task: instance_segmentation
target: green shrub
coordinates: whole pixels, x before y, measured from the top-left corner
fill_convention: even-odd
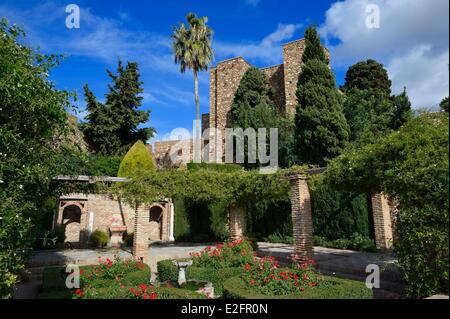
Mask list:
[[[319,236],[314,236],[314,245],[323,247],[341,249],[345,249],[362,251],[375,252],[376,248],[375,244],[373,240],[367,237],[361,235],[355,232],[350,239],[344,238],[337,239],[329,241],[323,237]]]
[[[316,289],[317,287],[311,289],[307,289],[303,292],[298,294],[291,294],[279,296],[268,295],[262,294],[246,287],[245,282],[240,277],[234,277],[224,281],[223,288],[223,298],[228,299],[373,299],[373,294],[372,290],[367,288],[364,283],[335,277],[323,276],[324,281],[326,281],[326,286],[320,289]]]
[[[342,238],[349,238],[355,233],[368,237],[370,233],[369,228],[369,217],[370,215],[366,199],[366,194],[338,191],[332,188],[320,175],[311,179],[309,183],[311,195],[312,214],[314,231],[316,235],[321,236],[330,241]]]
[[[400,269],[407,286],[407,292],[410,297],[422,297],[449,290],[449,247],[448,243],[449,223],[449,113],[440,112],[438,113],[425,113],[405,123],[399,130],[373,143],[360,148],[350,148],[339,157],[331,162],[325,174],[331,184],[340,189],[365,191],[369,192],[383,190],[386,195],[398,200],[400,209],[397,215],[397,240],[394,244],[398,257]]]
[[[227,279],[242,273],[242,268],[238,267],[230,268],[224,268],[218,269],[192,266],[187,268],[186,276],[188,280],[189,279],[203,280],[208,281],[213,283],[214,288],[216,297],[222,295],[223,282]],[[160,282],[171,281],[176,281],[178,278],[178,271],[177,267],[173,264],[173,260],[164,260],[157,263],[158,271],[158,278]]]
[[[135,172],[140,170],[147,171],[155,171],[155,164],[153,160],[152,156],[149,150],[142,141],[137,141],[130,149],[125,156],[120,164],[119,170],[117,176],[122,177],[128,177],[132,176]]]
[[[101,230],[97,229],[92,233],[91,238],[92,244],[97,248],[101,248],[105,247],[108,243],[109,241],[109,237],[107,233]]]
[[[197,267],[208,267],[218,269],[233,267],[238,267],[252,261],[254,256],[253,244],[249,240],[243,239],[235,241],[228,241],[223,244],[219,244],[215,247],[210,246],[198,253],[190,253],[193,260],[193,265]]]
[[[157,263],[158,280],[161,282],[177,280],[178,278],[178,270],[177,266],[173,264],[173,260],[162,260]]]
[[[221,172],[229,172],[242,171],[243,169],[244,168],[240,165],[236,164],[230,164],[208,163],[204,163],[206,162],[198,163],[194,163],[192,162],[187,164],[187,169],[190,171],[194,171],[203,170]]]

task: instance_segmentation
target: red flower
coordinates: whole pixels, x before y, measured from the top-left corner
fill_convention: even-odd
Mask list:
[[[153,300],[157,298],[157,294],[154,292],[153,291],[150,295],[150,300]]]
[[[140,289],[143,291],[147,291],[147,285],[144,283],[143,283],[139,285]]]
[[[84,292],[80,289],[76,289],[75,294],[79,296],[79,297],[83,297],[84,296]]]
[[[305,289],[302,287],[300,287],[299,291],[300,290],[302,293]]]
[[[305,274],[303,277],[304,280],[308,280],[310,278]]]
[[[317,286],[317,282],[312,282],[308,284],[312,287],[316,287]]]
[[[251,265],[248,263],[246,263],[245,266],[245,270],[250,270],[251,269]]]

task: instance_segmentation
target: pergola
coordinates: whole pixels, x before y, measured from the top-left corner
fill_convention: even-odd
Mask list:
[[[295,173],[287,175],[290,185],[290,194],[292,222],[293,226],[294,250],[294,255],[298,262],[306,261],[311,259],[313,255],[313,227],[311,203],[311,198],[308,183],[309,178],[313,175],[323,173],[326,169],[324,168],[306,170],[305,174]],[[380,193],[375,193],[371,195],[372,212],[376,247],[379,249],[389,249],[392,245],[393,237],[391,212],[394,209],[392,204],[384,194]],[[138,204],[136,208],[134,223],[134,235],[133,256],[148,263],[149,243],[146,225],[149,219],[150,210],[151,204]],[[234,204],[229,207],[229,228],[232,240],[236,240],[243,237],[246,229],[246,214],[245,210],[242,206]],[[54,180],[63,181],[79,181],[92,183],[101,182],[128,182],[131,180],[124,178],[113,177],[65,176],[58,176]]]

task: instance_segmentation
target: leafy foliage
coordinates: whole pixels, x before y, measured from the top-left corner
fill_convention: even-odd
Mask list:
[[[267,128],[266,141],[270,139],[270,128],[277,128],[279,133],[279,147],[286,149],[286,145],[290,131],[291,122],[282,115],[276,108],[273,98],[274,93],[265,74],[259,68],[251,67],[245,73],[241,80],[235,95],[230,114],[230,127],[237,128],[242,128],[244,131],[249,128],[257,130],[261,128]],[[256,163],[250,163],[248,155],[249,149],[249,145],[245,143],[244,156],[244,166],[249,169],[261,166],[258,158],[255,158]],[[258,136],[255,141],[258,143]],[[246,141],[239,141],[243,143]]]
[[[185,73],[186,69],[192,69],[194,76],[194,92],[196,107],[196,136],[201,136],[200,127],[201,119],[198,86],[198,73],[207,70],[213,59],[212,41],[213,31],[207,24],[209,18],[205,17],[198,17],[193,13],[188,13],[186,19],[188,23],[188,27],[181,22],[179,27],[174,27],[172,38],[173,42],[173,50],[175,58],[175,63],[179,63],[181,73]],[[200,155],[196,152],[193,159],[200,159]]]
[[[448,291],[448,260],[449,202],[448,193],[449,179],[448,162],[449,150],[448,113],[435,113],[433,114],[424,114],[407,122],[398,132],[394,132],[377,142],[358,149],[351,148],[332,162],[326,174],[330,182],[341,189],[373,191],[382,190],[391,197],[397,198],[400,204],[400,210],[397,220],[398,241],[395,245],[398,255],[400,267],[410,296],[417,297],[427,296],[440,291]]]
[[[3,18],[0,22],[0,188],[0,297],[10,297],[17,278],[15,273],[23,267],[26,254],[34,241],[35,219],[42,205],[53,192],[51,185],[51,178],[58,173],[58,150],[53,143],[56,135],[63,136],[67,133],[67,115],[65,110],[70,108],[70,93],[63,91],[58,91],[48,77],[51,69],[59,64],[61,57],[54,55],[43,55],[22,44],[24,32],[15,26],[11,26]]]
[[[361,61],[351,66],[348,70],[345,77],[345,83],[343,88],[346,92],[350,90],[356,89],[363,90],[372,90],[382,94],[386,96],[390,96],[391,92],[391,81],[390,81],[386,70],[383,65],[374,60],[370,59],[365,61]]]
[[[151,171],[155,171],[155,164],[153,160],[152,155],[149,149],[145,146],[143,142],[139,140],[132,146],[123,159],[120,165],[119,170],[117,175],[120,177],[128,177],[132,176],[135,172],[140,170]]]
[[[318,34],[315,26],[313,27],[309,27],[305,32],[305,49],[302,56],[302,62],[306,64],[309,61],[315,59],[320,61],[326,64],[329,62],[325,55],[325,51],[320,42],[320,38]]]
[[[443,109],[443,111],[448,113],[449,111],[449,98],[447,97],[445,98],[440,102],[440,107],[442,111]]]
[[[371,90],[364,90],[354,89],[347,92],[343,106],[345,116],[349,125],[350,131],[349,141],[356,145],[364,145],[375,141],[380,137],[384,136],[391,132],[391,124],[394,120],[394,115],[396,111],[394,104],[386,97]]]
[[[350,192],[338,191],[332,188],[320,175],[311,179],[309,183],[311,196],[312,214],[314,230],[315,235],[324,237],[328,241],[340,239],[350,239],[355,233],[369,238],[369,219],[371,215],[368,208],[365,194]]]
[[[138,128],[139,125],[148,121],[149,117],[149,111],[136,110],[141,106],[143,89],[137,62],[130,62],[124,67],[121,60],[118,61],[117,75],[108,70],[108,74],[112,80],[112,84],[109,85],[109,92],[106,96],[106,103],[104,105],[97,101],[95,97],[86,84],[84,88],[88,114],[87,117],[88,122],[83,125],[83,130],[93,152],[105,155],[116,155],[121,154],[132,145],[136,142],[140,140],[146,141],[154,135],[154,128]]]
[[[102,248],[106,246],[109,240],[109,237],[107,233],[101,230],[97,229],[92,233],[91,240],[94,246],[100,248]]]
[[[302,163],[321,165],[325,165],[326,161],[335,157],[341,152],[348,138],[348,126],[344,115],[342,111],[342,98],[335,86],[335,78],[328,66],[320,60],[312,59],[307,62],[303,67],[299,79],[297,93],[298,103],[295,120],[296,129],[295,136],[295,146],[298,156],[298,160]]]

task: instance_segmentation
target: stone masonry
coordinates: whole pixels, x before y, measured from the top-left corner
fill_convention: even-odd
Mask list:
[[[238,57],[220,62],[210,70],[210,113],[202,115],[202,132],[208,128],[215,128],[220,132],[220,136],[211,131],[205,139],[203,145],[209,145],[209,154],[204,156],[209,158],[211,162],[223,162],[224,158],[224,148],[225,128],[229,127],[229,119],[230,112],[236,91],[244,74],[252,66],[242,57]],[[305,47],[305,39],[300,39],[283,45],[282,49],[283,53],[283,63],[279,65],[260,69],[265,73],[274,92],[274,101],[281,114],[284,114],[292,118],[295,114],[297,84],[302,65],[302,57]],[[165,160],[161,159],[165,157],[167,159],[168,148],[174,145],[173,141],[155,143],[155,158],[159,163],[171,165]],[[329,58],[329,51],[325,49],[326,56]],[[217,147],[217,151],[218,156],[213,156]],[[165,151],[157,150],[165,147]]]
[[[230,236],[232,240],[238,240],[243,238],[246,227],[246,222],[245,209],[241,206],[235,205],[231,205],[230,209],[229,210],[229,224]]]
[[[54,225],[60,225],[64,228],[66,236],[66,241],[77,247],[87,246],[90,241],[90,236],[92,232],[98,229],[103,231],[110,235],[110,245],[115,246],[123,243],[123,234],[134,232],[136,209],[123,201],[118,200],[107,194],[84,194],[72,193],[60,197],[59,201],[58,210],[55,215]],[[147,219],[145,223],[147,238],[155,241],[173,241],[173,224],[174,220],[173,211],[173,203],[169,200],[158,203],[154,203],[151,207],[159,207],[161,214],[160,222],[154,223]],[[151,238],[148,235],[150,233],[157,234]],[[157,230],[151,228],[158,228]]]
[[[309,189],[306,176],[296,174],[289,176],[290,184],[290,192],[292,215],[295,260],[298,262],[305,262],[309,260],[313,257],[313,225],[311,211],[311,201]]]
[[[134,232],[133,255],[134,257],[144,262],[145,263],[149,263],[148,256],[148,252],[149,242],[147,230],[148,230],[147,223],[149,219],[149,215],[150,209],[147,205],[139,205],[136,210],[135,220],[134,225]]]
[[[374,225],[375,241],[377,249],[388,249],[392,247],[393,243],[392,217],[391,213],[391,209],[388,198],[382,193],[372,194],[372,209]]]

